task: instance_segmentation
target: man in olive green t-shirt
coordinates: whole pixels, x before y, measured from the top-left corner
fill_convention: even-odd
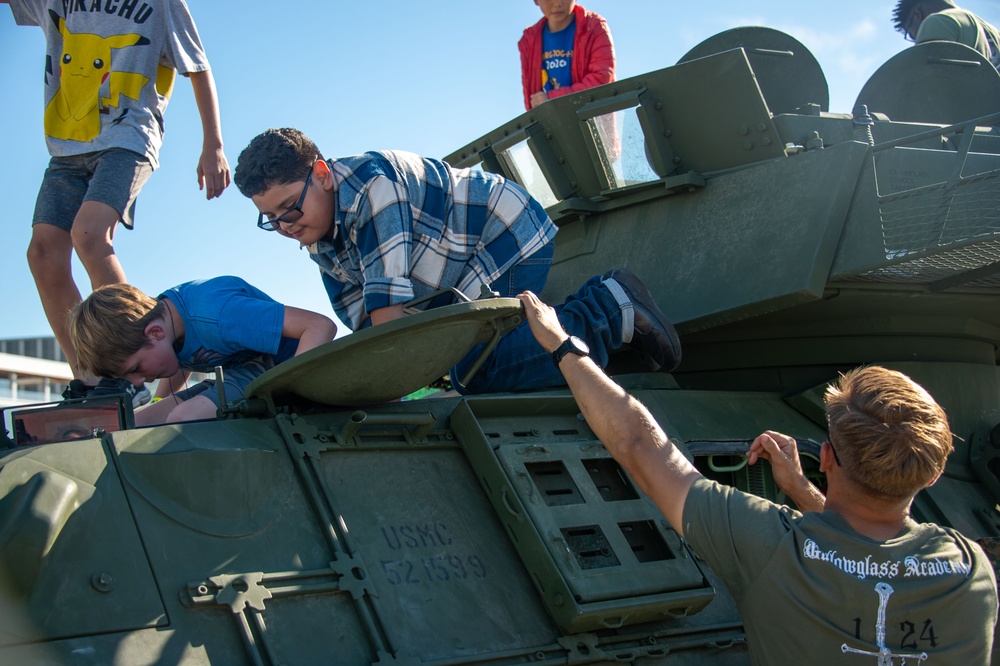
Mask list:
[[[930,41],[950,41],[963,44],[978,51],[996,67],[1000,69],[1000,30],[974,14],[957,6],[950,0],[899,0],[893,15],[895,29],[903,34],[906,38],[919,44]]]
[[[822,444],[819,458],[829,486],[825,497],[803,477],[793,439],[768,430],[751,445],[748,461],[770,460],[778,484],[806,514],[707,480],[671,441],[643,405],[616,384],[580,350],[553,356],[591,429],[681,535],[724,581],[742,612],[752,664],[856,664],[870,663],[989,664],[998,603],[995,575],[982,548],[952,529],[914,522],[908,514],[915,493],[936,482],[952,449],[952,438],[944,411],[923,388],[901,373],[874,366],[848,372],[825,397],[830,440]],[[568,338],[553,310],[529,292],[520,295],[533,334],[546,351],[562,350]]]

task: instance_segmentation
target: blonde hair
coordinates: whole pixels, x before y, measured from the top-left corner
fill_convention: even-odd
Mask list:
[[[878,366],[869,366],[850,371],[842,376],[837,384],[829,387],[825,396],[830,440],[847,475],[873,497],[892,500],[912,497],[936,478],[944,469],[947,457],[953,449],[952,438],[946,414],[925,389],[904,374]]]
[[[67,321],[71,341],[76,352],[79,369],[102,377],[114,378],[123,368],[128,358],[148,344],[145,331],[148,324],[167,315],[165,303],[150,297],[138,289],[128,284],[113,284],[99,287],[69,312]]]

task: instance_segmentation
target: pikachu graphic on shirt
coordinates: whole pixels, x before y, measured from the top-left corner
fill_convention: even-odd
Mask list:
[[[58,139],[91,142],[99,135],[101,128],[101,114],[119,106],[121,95],[138,101],[140,90],[150,79],[138,73],[111,71],[113,50],[148,44],[150,40],[138,34],[125,34],[102,37],[94,34],[70,32],[63,18],[53,14],[52,17],[63,37],[63,48],[60,55],[58,71],[60,86],[45,109],[44,122],[46,135]],[[108,98],[100,95],[102,84],[108,80]]]

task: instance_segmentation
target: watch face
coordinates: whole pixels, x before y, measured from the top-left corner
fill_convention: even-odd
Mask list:
[[[581,339],[575,336],[570,336],[567,341],[571,346],[570,352],[578,354],[582,356],[587,356],[590,352],[589,346]]]
[[[582,340],[575,336],[569,336],[552,354],[554,362],[558,365],[565,356],[570,353],[582,356],[589,356],[590,351],[588,345]]]

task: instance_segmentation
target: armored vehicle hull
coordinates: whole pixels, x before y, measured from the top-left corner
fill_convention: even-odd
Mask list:
[[[567,391],[389,401],[438,377],[473,343],[496,337],[521,320],[518,301],[498,298],[427,311],[328,344],[269,371],[211,422],[132,429],[130,407],[112,401],[50,407],[13,413],[11,451],[0,460],[0,658],[4,663],[361,664],[748,664],[741,616],[718,577],[691,552],[591,433]],[[551,101],[449,155],[451,164],[498,171],[525,184],[561,227],[544,299],[557,302],[589,276],[623,266],[640,275],[681,332],[685,360],[674,374],[646,374],[627,353],[614,357],[610,370],[708,476],[782,503],[766,463],[748,468],[744,455],[752,438],[769,427],[797,437],[807,473],[822,485],[815,454],[825,434],[821,392],[839,372],[872,361],[904,371],[926,386],[948,412],[957,446],[942,480],[916,498],[914,517],[955,527],[989,547],[1000,532],[998,349],[1000,335],[1000,113],[1000,75],[971,49],[943,42],[912,47],[887,63],[862,90],[852,114],[829,113],[823,72],[800,43],[774,30],[741,28],[706,41],[674,67]],[[927,649],[918,631],[900,642]]]

